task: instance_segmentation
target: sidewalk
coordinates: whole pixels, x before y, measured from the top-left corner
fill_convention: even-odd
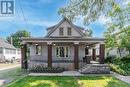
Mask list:
[[[118,79],[127,83],[130,84],[130,76],[123,76],[118,74],[114,72],[110,72],[113,74],[111,74],[112,76],[117,78]]]

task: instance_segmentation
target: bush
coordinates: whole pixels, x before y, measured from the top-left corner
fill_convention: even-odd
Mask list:
[[[120,68],[120,66],[113,64],[109,64],[111,70],[122,75],[128,75],[128,73],[124,70]]]
[[[107,63],[110,63],[110,67],[112,71],[116,72],[123,75],[128,75],[129,72],[130,74],[130,55],[128,55],[124,57],[117,57],[119,58],[115,57],[107,57],[106,59]]]
[[[47,67],[40,65],[37,65],[33,66],[30,70],[31,72],[38,73],[60,73],[64,71],[64,68],[58,67]]]
[[[117,57],[115,56],[107,56],[105,59],[105,63],[113,63],[113,60]]]

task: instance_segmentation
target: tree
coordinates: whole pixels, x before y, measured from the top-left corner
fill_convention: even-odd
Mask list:
[[[62,8],[59,9],[59,14],[63,16],[65,16],[71,20],[76,20],[77,17],[80,16],[84,19],[84,23],[85,25],[90,23],[96,20],[102,15],[106,17],[106,18],[110,18],[111,21],[107,22],[106,25],[106,30],[104,34],[106,39],[106,47],[109,48],[117,47],[118,49],[124,47],[128,49],[129,47],[129,38],[130,38],[128,34],[128,29],[124,27],[130,22],[130,3],[125,4],[127,3],[124,2],[129,2],[129,0],[70,0],[69,4],[66,7]],[[117,31],[122,32],[122,30],[124,34],[120,34],[118,38],[119,39],[117,39],[115,34],[113,34],[119,32]],[[123,37],[125,36],[126,38]],[[119,40],[120,38],[120,41],[117,40]]]
[[[88,24],[92,22],[93,21],[97,20],[100,16],[100,14],[101,16],[103,12],[106,16],[111,9],[114,2],[115,4],[115,0],[70,0],[69,4],[65,7],[64,8],[60,8],[59,10],[59,14],[63,16],[65,16],[71,20],[73,20],[77,18],[78,16],[82,16],[84,20],[84,24]]]
[[[30,33],[28,31],[24,30],[20,30],[15,33],[7,37],[7,41],[11,42],[11,38],[12,38],[12,42],[14,43],[12,43],[16,48],[20,48],[21,46],[21,37],[30,37]]]

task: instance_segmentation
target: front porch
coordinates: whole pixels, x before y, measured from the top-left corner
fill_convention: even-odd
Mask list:
[[[103,40],[99,39],[101,40],[95,39],[97,40],[90,40],[90,41],[82,39],[81,41],[81,38],[79,42],[79,40],[69,40],[69,41],[65,39],[64,42],[62,38],[62,41],[58,39],[59,40],[50,40],[52,41],[46,40],[47,41],[42,40],[38,41],[39,40],[28,40],[24,42],[22,50],[22,68],[28,69],[33,67],[33,65],[40,65],[40,64],[44,66],[45,67],[63,67],[67,70],[76,70],[83,67],[86,64],[96,63],[103,64],[104,62],[105,49],[105,45],[103,44]],[[28,55],[27,56],[27,51],[28,51]],[[29,50],[27,50],[28,48]],[[27,58],[28,56],[28,60]]]

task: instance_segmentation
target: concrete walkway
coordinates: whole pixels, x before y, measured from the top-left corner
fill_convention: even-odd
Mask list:
[[[83,74],[78,73],[80,72],[74,71],[65,71],[61,73],[31,73],[28,75],[33,76],[83,76]]]
[[[116,78],[129,84],[130,84],[130,76],[123,76],[118,74],[114,72],[111,72],[111,75]]]
[[[98,76],[107,75],[111,75],[109,74],[81,74],[80,72],[76,71],[65,71],[61,73],[31,73],[28,75],[33,76]]]

